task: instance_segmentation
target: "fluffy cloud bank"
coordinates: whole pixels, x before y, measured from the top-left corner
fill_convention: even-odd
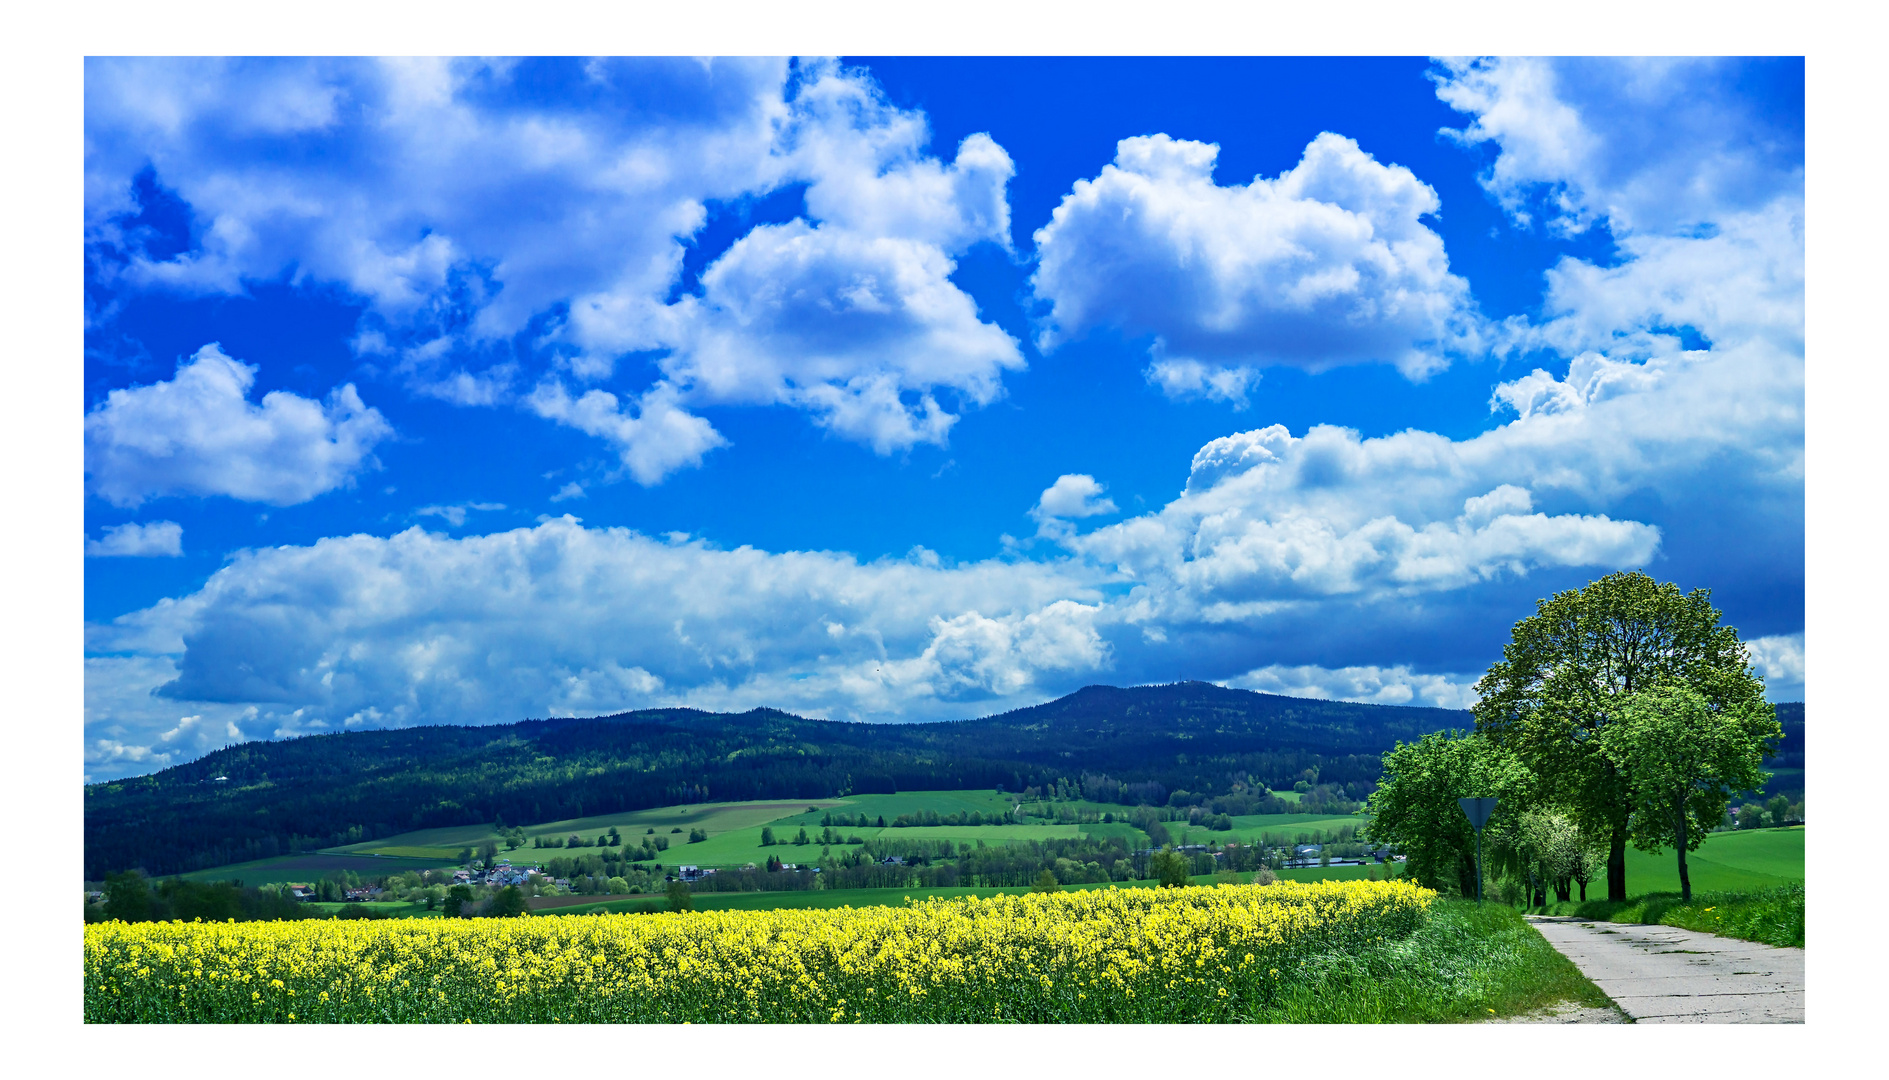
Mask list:
[[[1177,396],[1214,396],[1241,402],[1259,364],[1294,364],[1313,369],[1363,361],[1391,362],[1413,378],[1437,370],[1474,329],[1467,282],[1450,273],[1441,238],[1421,220],[1438,209],[1436,194],[1405,167],[1380,164],[1349,138],[1325,132],[1308,145],[1299,164],[1275,179],[1257,177],[1245,186],[1220,186],[1211,177],[1218,146],[1155,135],[1123,139],[1114,160],[1094,180],[1079,180],[1035,238],[1040,260],[1032,285],[1050,310],[1040,344],[1047,349],[1100,325],[1155,336],[1150,379]]]
[[[359,356],[390,369],[413,391],[465,406],[513,405],[609,442],[635,482],[654,485],[727,442],[696,410],[709,405],[789,405],[832,433],[886,454],[945,440],[960,411],[998,398],[1003,374],[1024,367],[1019,347],[950,280],[957,256],[980,242],[1009,247],[1009,155],[985,134],[966,137],[948,162],[931,155],[924,115],[892,106],[866,74],[828,62],[753,60],[510,61],[205,61],[100,59],[87,65],[87,232],[98,279],[109,290],[238,294],[258,280],[337,285],[367,306],[353,343]],[[717,208],[798,190],[805,209],[791,221],[757,224],[689,283],[684,254]],[[181,251],[130,225],[145,168],[184,204],[194,225]],[[532,86],[557,83],[556,104],[537,99]]]
[[[1185,493],[1162,510],[1066,540],[1075,551],[1138,582],[1131,596],[1131,620],[1150,623],[1247,621],[1278,610],[1283,604],[1339,597],[1380,598],[1449,589],[1546,566],[1630,567],[1648,563],[1659,546],[1658,528],[1599,515],[1535,513],[1528,489],[1504,481],[1517,463],[1492,445],[1463,444],[1416,431],[1367,441],[1351,430],[1321,426],[1298,438],[1276,425],[1212,441],[1197,454]]]
[[[303,713],[284,731],[348,724],[476,723],[571,711],[606,711],[669,703],[745,708],[763,704],[858,720],[955,715],[954,702],[1014,702],[1046,674],[1100,670],[1110,655],[1095,626],[1100,596],[1086,571],[1068,564],[986,562],[951,568],[925,558],[862,564],[846,555],[719,550],[700,542],[655,540],[621,529],[587,529],[566,517],[531,528],[456,540],[414,529],[387,538],[352,536],[238,554],[198,592],[93,629],[93,649],[179,656],[178,673],[158,694],[174,701],[271,704]]]
[[[167,495],[219,495],[276,505],[298,504],[351,482],[356,473],[369,466],[372,447],[393,433],[379,411],[365,405],[351,384],[338,387],[323,404],[281,390],[264,394],[259,405],[247,400],[258,369],[228,357],[212,342],[179,366],[173,381],[114,391],[84,418],[86,469],[93,491],[116,506],[135,507],[150,498]]]

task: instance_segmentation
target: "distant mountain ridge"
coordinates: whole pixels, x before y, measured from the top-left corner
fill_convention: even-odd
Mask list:
[[[1049,703],[976,719],[922,724],[873,724],[812,720],[769,708],[733,714],[674,708],[481,726],[442,726],[340,733],[235,745],[158,773],[85,787],[85,861],[88,880],[135,865],[162,875],[431,827],[493,821],[528,823],[695,801],[830,797],[848,793],[1042,786],[1103,776],[1148,791],[1226,792],[1237,782],[1284,788],[1309,771],[1320,780],[1360,794],[1376,781],[1381,752],[1433,730],[1474,727],[1468,711],[1349,703],[1272,695],[1197,682],[1135,687],[1089,686]]]

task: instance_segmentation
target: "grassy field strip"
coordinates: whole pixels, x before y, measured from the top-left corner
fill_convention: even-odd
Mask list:
[[[1687,856],[1694,892],[1755,889],[1779,885],[1805,877],[1804,832],[1802,828],[1738,831],[1710,834],[1700,848]],[[1629,895],[1679,891],[1676,857],[1670,850],[1657,856],[1629,847],[1626,853]],[[1598,895],[1605,896],[1604,881],[1599,884]],[[1596,888],[1590,884],[1589,897],[1596,896]]]
[[[211,868],[178,875],[186,880],[201,881],[239,880],[250,886],[314,881],[329,873],[346,870],[367,876],[380,876],[411,870],[440,869],[456,865],[453,860],[408,858],[362,855],[338,855],[326,853],[305,853]]]

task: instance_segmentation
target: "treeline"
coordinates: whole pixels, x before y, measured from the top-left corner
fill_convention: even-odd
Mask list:
[[[135,871],[109,875],[104,883],[102,899],[95,901],[88,897],[85,908],[85,921],[90,922],[115,919],[128,922],[201,919],[205,922],[298,919],[320,915],[276,889],[245,886],[235,882],[196,882],[176,878],[154,881]]]

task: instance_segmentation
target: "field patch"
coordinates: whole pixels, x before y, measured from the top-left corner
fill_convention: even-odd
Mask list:
[[[1121,838],[1127,842],[1131,850],[1145,849],[1150,845],[1146,833],[1132,825],[1121,822],[1100,824],[1084,824],[1077,827],[1082,836],[1093,839]]]
[[[1803,828],[1711,833],[1698,850],[1688,853],[1689,874],[1694,891],[1743,891],[1769,888],[1805,878]],[[1679,892],[1676,852],[1670,848],[1655,856],[1631,847],[1626,851],[1628,892],[1631,897],[1654,892]],[[1589,887],[1589,898],[1606,896],[1605,880]]]
[[[854,815],[864,814],[875,822],[882,815],[888,826],[901,815],[931,811],[943,816],[976,812],[989,816],[999,816],[1017,805],[1017,797],[987,789],[900,792],[893,794],[869,794],[848,796],[831,805],[835,813]],[[806,824],[812,832],[817,832],[825,810],[811,813],[802,812],[779,818],[777,823],[796,827]]]
[[[687,804],[523,825],[525,844],[513,852],[500,843],[500,855],[517,861],[546,858],[561,852],[531,847],[533,837],[562,840],[573,834],[590,841],[616,827],[622,837],[634,846],[652,829],[676,843],[679,837],[670,831],[679,827],[684,838],[690,829],[704,828],[712,834],[764,824],[792,813],[804,814],[808,805],[828,808],[840,805],[837,800],[772,801]],[[411,849],[448,852],[445,857],[455,857],[461,850],[499,839],[490,823],[411,831],[373,841],[327,849],[332,854],[356,854]]]
[[[212,868],[178,875],[186,880],[201,881],[238,880],[249,886],[313,881],[333,872],[350,871],[366,877],[379,877],[411,870],[437,869],[452,865],[450,860],[401,858],[355,854],[304,853]]]
[[[988,844],[1055,839],[1076,839],[1084,827],[1072,824],[1029,824],[1023,825],[951,826],[920,826],[875,830],[880,838],[888,841],[902,839],[933,841],[946,840],[974,844],[980,840]]]
[[[430,859],[455,860],[460,849],[413,845],[381,845],[359,849],[358,854]]]

